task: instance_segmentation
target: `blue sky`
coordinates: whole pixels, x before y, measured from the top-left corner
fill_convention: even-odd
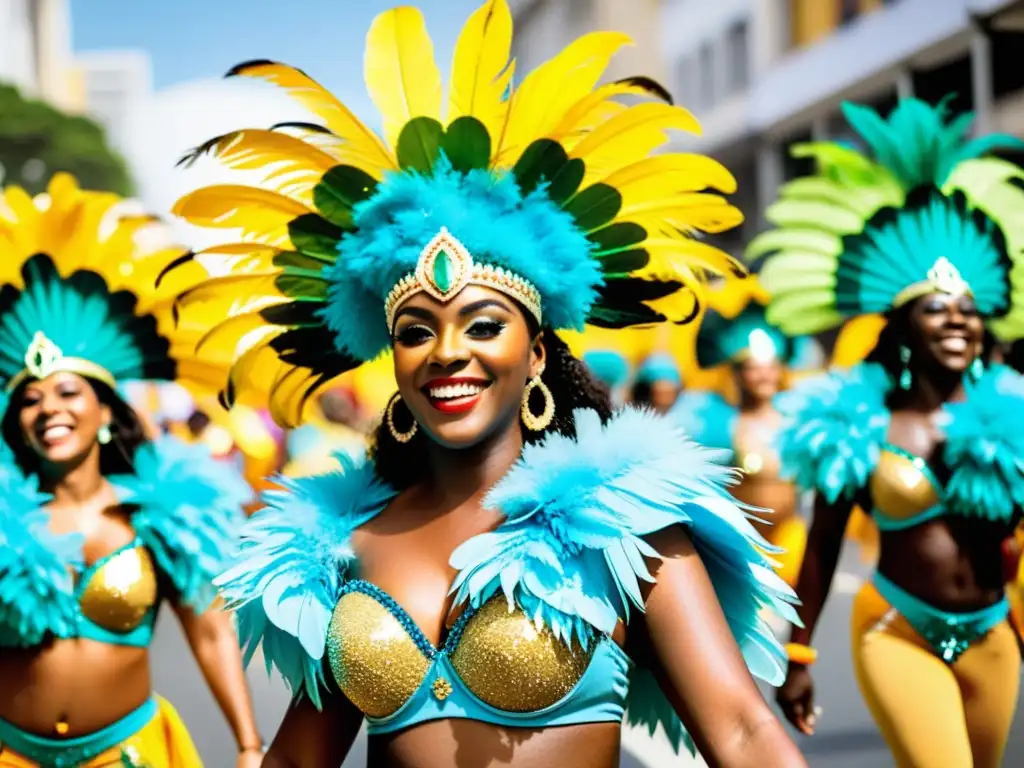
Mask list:
[[[362,52],[365,33],[375,14],[399,4],[401,0],[71,0],[73,45],[76,51],[104,49],[143,49],[152,56],[155,85],[158,89],[191,80],[221,76],[232,66],[247,59],[262,58],[278,60],[301,68],[330,90],[342,95],[354,86],[362,89]],[[442,72],[447,73],[451,51],[463,21],[483,0],[416,0],[412,3],[423,10]]]

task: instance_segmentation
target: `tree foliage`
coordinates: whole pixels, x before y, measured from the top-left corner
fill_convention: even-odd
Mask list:
[[[25,98],[12,86],[0,85],[0,186],[18,184],[33,194],[43,191],[54,173],[64,171],[73,174],[84,188],[109,191],[124,195],[132,194],[132,184],[126,164],[122,157],[109,147],[102,127],[86,117],[65,114],[45,102]]]

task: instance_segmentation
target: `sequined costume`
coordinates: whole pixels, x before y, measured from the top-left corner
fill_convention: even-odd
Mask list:
[[[377,16],[368,36],[367,85],[383,116],[384,142],[302,72],[267,61],[245,63],[230,74],[274,81],[324,119],[325,129],[236,130],[199,148],[229,166],[263,172],[263,185],[200,188],[179,201],[175,211],[194,224],[243,228],[247,241],[208,250],[230,270],[181,300],[181,323],[208,331],[209,345],[239,351],[223,400],[265,395],[280,422],[296,422],[308,397],[389,347],[393,313],[408,298],[423,291],[444,304],[468,285],[483,286],[510,297],[547,332],[593,324],[611,329],[698,318],[706,270],[743,273],[727,255],[686,233],[729,228],[741,215],[713,190],[731,191],[735,184],[724,168],[706,157],[650,152],[667,141],[665,130],[695,128],[693,118],[645,78],[596,85],[625,36],[610,32],[590,33],[526,77],[513,82],[511,15],[505,0],[489,0],[469,20],[459,37],[447,103],[420,12],[404,7]],[[636,666],[609,635],[642,606],[640,580],[651,579],[643,558],[657,555],[643,537],[677,523],[690,529],[753,674],[778,683],[784,666],[781,649],[758,614],[765,607],[793,618],[792,594],[757,547],[765,544],[727,491],[734,475],[669,421],[628,409],[604,425],[595,411],[575,412],[576,440],[554,433],[524,450],[520,461],[490,493],[486,504],[506,517],[498,529],[465,540],[451,557],[457,618],[442,647],[434,647],[391,596],[360,578],[352,533],[383,512],[396,493],[379,479],[373,463],[338,455],[343,471],[289,480],[248,523],[238,561],[217,581],[237,616],[247,656],[258,648],[295,691],[320,706],[325,688],[338,687],[367,717],[371,738],[436,719],[461,718],[516,728],[621,721],[625,710],[652,729],[661,721],[678,749],[688,737],[646,668]],[[416,74],[415,84],[395,76],[394,61]],[[640,101],[629,107],[616,100],[626,94]],[[289,166],[288,180],[273,169]]]
[[[39,491],[39,476],[23,474],[11,444],[0,442],[0,647],[31,649],[66,639],[81,638],[114,645],[148,647],[160,598],[162,583],[174,591],[173,598],[201,612],[216,598],[211,580],[220,567],[241,522],[240,505],[250,495],[241,478],[211,462],[208,453],[167,437],[141,444],[133,458],[134,474],[109,476],[121,502],[129,506],[134,540],[93,562],[85,563],[81,534],[54,534],[49,528],[48,496]],[[182,254],[181,249],[144,249],[136,236],[152,220],[122,213],[116,196],[79,190],[72,178],[59,173],[52,181],[45,198],[32,199],[16,186],[4,191],[5,212],[0,218],[0,380],[4,386],[0,410],[8,418],[9,396],[26,381],[71,371],[114,388],[118,380],[181,379],[202,387],[203,381],[178,365],[170,306],[183,282],[157,287],[159,273]],[[22,732],[12,723],[0,721],[0,766],[93,766],[117,753],[130,765],[187,768],[201,765],[191,742],[170,705],[154,698],[130,715],[97,733],[62,740],[68,725],[57,722],[52,738]]]
[[[811,333],[863,318],[863,328],[880,327],[876,317],[932,293],[971,297],[990,331],[1006,339],[1024,333],[1024,306],[1019,302],[1023,232],[1018,214],[1024,204],[1023,171],[1012,163],[985,155],[995,148],[1023,146],[1011,136],[988,136],[966,141],[970,116],[951,117],[945,102],[935,107],[907,98],[885,120],[868,108],[844,104],[845,115],[868,149],[863,153],[846,145],[819,142],[796,150],[819,163],[818,174],[788,183],[768,216],[778,227],[754,239],[749,256],[769,255],[760,274],[772,297],[767,318],[788,333]],[[788,420],[780,441],[783,464],[803,488],[813,489],[831,503],[843,498],[869,511],[884,536],[941,518],[998,521],[1011,525],[1024,501],[1024,433],[1021,377],[1001,366],[985,368],[980,356],[965,377],[966,401],[947,404],[934,429],[943,436],[936,457],[920,457],[891,443],[889,392],[910,387],[905,354],[903,371],[892,374],[870,361],[808,382],[785,395],[781,407]],[[1020,658],[1013,645],[1005,598],[973,613],[950,613],[924,602],[878,573],[855,600],[852,622],[854,665],[863,695],[900,766],[998,765],[1015,704]],[[914,679],[912,688],[895,681]]]

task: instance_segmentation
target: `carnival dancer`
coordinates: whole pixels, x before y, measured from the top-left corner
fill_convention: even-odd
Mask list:
[[[667,414],[675,405],[683,389],[683,382],[678,363],[672,355],[666,352],[656,352],[645,358],[637,368],[633,381],[630,401],[635,406],[649,408],[659,414]]]
[[[119,381],[180,379],[201,385],[206,372],[179,362],[177,352],[192,345],[172,332],[172,299],[189,284],[186,270],[157,287],[161,272],[182,255],[181,249],[145,249],[138,243],[151,218],[124,215],[115,195],[81,191],[71,177],[59,173],[35,201],[17,186],[4,190],[0,214],[0,379],[3,418],[0,457],[0,763],[3,768],[94,768],[117,765],[157,768],[197,768],[202,762],[173,706],[151,692],[149,646],[159,605],[166,600],[177,615],[199,664],[239,743],[238,766],[259,766],[261,750],[230,616],[208,608],[216,597],[211,581],[233,544],[248,493],[245,484],[228,469],[211,463],[208,454],[168,437],[147,439],[138,416],[116,392]]]
[[[592,349],[583,354],[582,359],[586,366],[589,374],[598,381],[608,387],[610,396],[614,407],[620,407],[625,404],[627,389],[630,373],[630,363],[621,352],[611,349]]]
[[[905,767],[1000,766],[1017,699],[1020,655],[1007,615],[1000,547],[1017,523],[1024,494],[1024,403],[1019,376],[1001,366],[985,366],[995,333],[1010,339],[1024,332],[1024,308],[1020,303],[1024,233],[1019,214],[1024,207],[1020,167],[985,154],[993,149],[1022,143],[1004,135],[965,140],[970,116],[952,117],[945,102],[936,107],[906,98],[886,120],[867,107],[844,104],[844,113],[869,152],[829,142],[803,146],[797,152],[818,161],[818,175],[789,182],[768,215],[778,227],[754,240],[749,255],[770,254],[760,274],[771,295],[767,319],[789,334],[816,333],[854,316],[883,313],[888,321],[867,361],[846,372],[834,372],[793,391],[783,409],[790,420],[780,439],[783,463],[803,486],[817,491],[814,517],[798,587],[805,627],[793,630],[788,678],[777,697],[785,713],[806,734],[815,730],[810,665],[818,655],[809,645],[833,577],[848,515],[854,503],[871,512],[882,534],[877,570],[855,599],[851,627],[854,668],[861,691],[898,764]]]
[[[529,75],[513,83],[511,14],[505,0],[490,0],[471,16],[456,45],[451,86],[445,99],[421,12],[405,6],[377,16],[370,29],[365,57],[367,86],[382,114],[383,142],[303,72],[267,60],[241,64],[229,74],[273,81],[318,114],[326,125],[240,130],[208,142],[198,151],[265,174],[260,189],[231,185],[198,189],[177,203],[176,211],[195,225],[242,227],[246,242],[211,250],[230,270],[181,302],[181,322],[242,346],[224,396],[227,402],[267,387],[272,410],[283,423],[294,423],[308,398],[343,372],[392,350],[398,391],[389,404],[369,462],[339,457],[344,471],[293,480],[250,520],[238,561],[218,580],[237,616],[248,655],[259,646],[297,695],[267,755],[267,766],[339,766],[364,720],[369,724],[369,763],[375,766],[489,764],[607,768],[617,765],[623,711],[652,728],[661,721],[679,749],[688,738],[677,713],[707,758],[720,766],[803,766],[803,759],[759,695],[750,673],[778,681],[785,656],[758,614],[764,605],[792,617],[792,594],[757,548],[765,543],[727,491],[735,475],[669,421],[636,409],[617,413],[555,331],[591,323],[614,328],[699,317],[704,269],[742,275],[742,267],[715,248],[684,233],[732,227],[741,215],[714,191],[733,190],[734,180],[717,162],[697,155],[653,154],[673,129],[696,130],[694,119],[643,77],[596,87],[611,57],[628,39],[613,31],[587,35]],[[676,704],[669,707],[651,671]]]
[[[782,417],[777,408],[778,395],[785,385],[788,367],[800,361],[811,341],[803,336],[792,340],[766,321],[763,306],[752,302],[731,320],[709,309],[699,332],[696,344],[697,363],[705,370],[727,365],[732,374],[737,403],[733,404],[717,391],[685,392],[673,409],[673,414],[694,439],[706,446],[728,450],[727,463],[743,470],[741,481],[733,491],[735,498],[756,508],[771,510],[771,514],[754,524],[770,543],[778,549],[779,574],[791,587],[795,585],[806,543],[807,525],[799,513],[800,494],[794,483],[781,476],[781,465],[776,445]]]

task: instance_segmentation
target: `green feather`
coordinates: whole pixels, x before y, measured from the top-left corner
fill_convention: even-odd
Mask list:
[[[426,174],[430,173],[439,157],[444,136],[444,129],[440,122],[432,118],[424,117],[416,117],[405,124],[399,136],[397,144],[397,157],[400,167],[405,170],[414,170]]]
[[[841,239],[833,234],[816,229],[795,229],[776,229],[767,231],[755,237],[748,245],[744,255],[745,260],[752,261],[766,254],[794,249],[835,256],[841,251]]]
[[[602,271],[606,277],[622,276],[646,267],[650,261],[648,252],[643,249],[631,249],[605,254],[597,254],[596,258],[600,261]]]
[[[647,239],[648,233],[644,227],[633,222],[618,222],[594,231],[588,235],[588,239],[595,244],[598,255],[624,250],[640,244]]]
[[[551,179],[547,192],[548,196],[554,203],[561,205],[577,192],[585,174],[585,162],[578,158],[571,158]]]
[[[568,155],[559,143],[550,139],[539,139],[529,145],[517,162],[512,171],[523,195],[528,195],[543,182],[553,180],[563,169],[569,161]]]
[[[343,230],[315,214],[304,214],[289,222],[288,227],[290,240],[296,249],[304,254],[327,264],[333,264],[337,259],[337,249]]]
[[[579,228],[586,232],[590,232],[611,222],[621,209],[622,203],[622,196],[614,187],[601,183],[597,183],[583,190],[573,197],[563,208],[574,217]]]
[[[352,228],[352,206],[372,196],[377,187],[377,181],[361,170],[352,166],[340,165],[327,171],[313,190],[313,201],[319,211],[328,221],[345,230]]]
[[[814,201],[782,199],[771,205],[766,212],[766,218],[773,224],[779,227],[809,227],[839,234],[851,234],[861,231],[865,223],[863,218],[848,209]]]
[[[441,146],[454,169],[465,173],[474,169],[485,169],[489,166],[491,150],[491,138],[485,126],[476,118],[469,116],[463,116],[458,118],[449,125],[441,140]]]

